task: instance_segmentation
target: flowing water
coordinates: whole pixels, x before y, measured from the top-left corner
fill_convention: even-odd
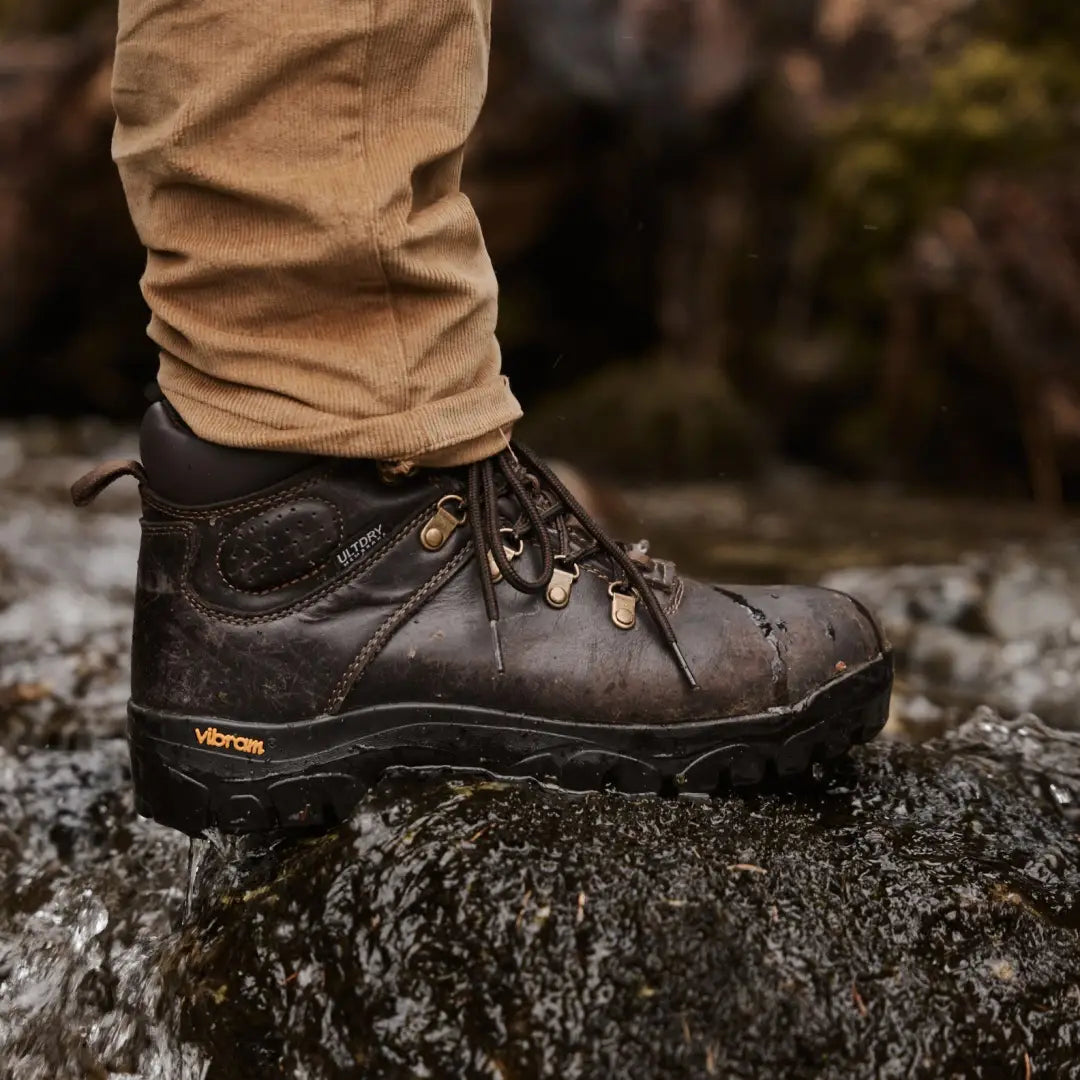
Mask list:
[[[611,501],[611,515],[710,576],[821,578],[866,595],[883,613],[901,658],[896,708],[885,739],[793,790],[767,789],[715,800],[661,801],[606,794],[571,797],[535,785],[396,776],[377,786],[346,827],[329,836],[268,847],[216,837],[195,844],[133,816],[121,737],[138,507],[132,491],[111,490],[91,512],[77,514],[64,503],[64,488],[89,458],[131,454],[130,436],[105,427],[40,424],[0,429],[0,1079],[50,1078],[479,1077],[1080,1077],[1080,712],[1080,550],[1069,522],[1050,527],[1030,511],[906,500],[788,478],[753,494],[734,485],[650,492]]]

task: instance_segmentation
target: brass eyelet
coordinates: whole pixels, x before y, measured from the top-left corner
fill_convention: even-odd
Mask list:
[[[615,626],[623,630],[632,630],[636,624],[636,608],[638,600],[637,596],[633,591],[627,592],[620,591],[619,587],[625,588],[629,585],[625,581],[613,582],[609,585],[608,592],[612,600],[611,609],[611,617]]]
[[[573,585],[580,576],[580,568],[573,563],[573,572],[557,566],[554,570],[546,591],[546,599],[549,605],[556,609],[565,608],[569,603]],[[557,562],[566,561],[564,556],[559,555],[555,556]]]
[[[421,529],[420,540],[423,547],[430,552],[437,551],[443,547],[456,528],[465,523],[466,517],[463,510],[466,501],[460,496],[455,494],[448,494],[439,500],[435,513]],[[454,514],[447,506],[452,503],[458,504],[460,516]]]

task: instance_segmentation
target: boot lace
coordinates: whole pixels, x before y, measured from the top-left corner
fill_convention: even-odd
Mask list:
[[[528,595],[545,592],[559,563],[576,565],[590,558],[605,557],[623,574],[625,583],[644,604],[666,646],[692,689],[699,687],[684,656],[670,622],[638,563],[623,544],[609,536],[540,457],[515,441],[507,449],[468,467],[465,514],[472,534],[484,603],[491,631],[495,659],[500,673],[505,670],[499,633],[500,611],[493,576],[484,552],[488,552],[503,579],[515,589]],[[541,569],[533,578],[517,571],[506,551],[505,539],[508,534],[518,541],[528,538],[538,546]],[[507,527],[499,499],[511,494],[521,511],[515,523]]]

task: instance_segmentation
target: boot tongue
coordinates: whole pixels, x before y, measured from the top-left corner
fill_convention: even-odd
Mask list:
[[[640,568],[645,579],[652,588],[667,593],[672,592],[679,581],[674,561],[654,558],[650,553],[649,541],[643,538],[633,543],[619,541],[627,554]],[[575,558],[575,553],[595,546],[591,538],[571,512],[566,511],[564,518],[569,542],[568,561],[598,569],[608,578],[616,580],[624,576],[622,570],[615,564],[610,555],[601,549],[595,550],[583,559]],[[543,487],[536,500],[541,509],[545,511],[558,502],[557,496]],[[557,551],[561,551],[558,529],[553,520],[549,529]]]
[[[544,485],[542,480],[521,468],[520,475],[527,487],[534,491],[534,503],[543,515],[558,505],[562,513],[549,519],[548,530],[556,554],[566,555],[566,562],[592,567],[602,572],[604,576],[612,580],[617,580],[625,576],[608,553],[598,547],[570,510],[564,506],[558,496]],[[651,584],[667,589],[667,582],[674,578],[674,564],[653,559],[648,553],[648,541],[643,539],[634,544],[623,544],[631,558],[639,565]],[[499,513],[508,528],[526,528],[527,519],[515,496],[503,478],[497,481]],[[591,549],[595,549],[583,558],[577,554]],[[561,533],[560,523],[564,524],[566,544]]]

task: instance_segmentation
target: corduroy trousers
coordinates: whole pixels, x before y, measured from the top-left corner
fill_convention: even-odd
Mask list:
[[[149,332],[160,350],[159,385],[197,435],[227,445],[448,465],[480,459],[502,447],[520,410],[502,374],[496,337],[497,285],[474,210],[460,189],[463,146],[477,119],[486,88],[490,33],[490,0],[121,0],[113,91],[117,117],[114,150],[133,220],[149,255],[142,288],[152,313]]]

